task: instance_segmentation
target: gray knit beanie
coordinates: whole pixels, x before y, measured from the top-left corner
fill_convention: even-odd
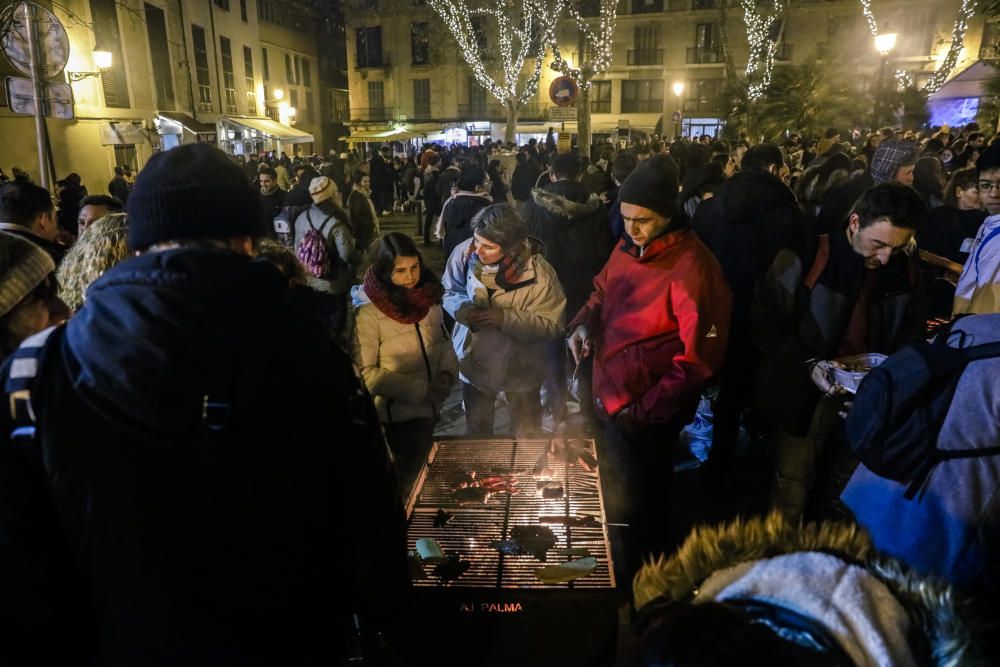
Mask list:
[[[27,240],[11,234],[0,232],[0,317],[7,314],[35,289],[44,279],[56,269],[54,261],[44,250]]]

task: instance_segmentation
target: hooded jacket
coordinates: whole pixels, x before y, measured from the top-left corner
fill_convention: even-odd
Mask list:
[[[369,298],[362,285],[355,285],[351,291],[356,317],[352,341],[352,357],[359,368],[368,389],[373,396],[382,423],[397,423],[419,418],[435,418],[440,408],[429,393],[430,386],[444,373],[450,374],[453,382],[458,376],[458,363],[448,335],[444,328],[441,305],[432,306],[423,320],[415,324],[406,324],[393,319],[380,310]]]
[[[527,160],[516,165],[511,176],[511,194],[517,202],[524,202],[531,198],[532,191],[542,171],[534,159],[529,157]]]
[[[723,364],[729,331],[731,296],[717,261],[690,229],[683,228],[658,237],[640,249],[626,236],[593,281],[594,291],[568,327],[570,331],[583,323],[594,340],[593,391],[598,410],[612,416],[630,405],[641,421],[658,422],[693,412],[703,388]]]
[[[461,191],[450,197],[446,197],[441,213],[441,223],[444,230],[443,245],[446,258],[450,256],[455,247],[464,241],[472,238],[471,220],[479,211],[493,203],[489,193],[469,192]]]
[[[940,667],[979,666],[989,664],[981,655],[981,646],[951,589],[946,584],[910,573],[902,563],[876,553],[867,535],[851,523],[829,523],[794,526],[776,513],[766,517],[695,529],[672,558],[663,557],[641,569],[633,584],[635,604],[639,609],[660,596],[670,601],[690,600],[693,604],[714,601],[736,604],[758,602],[802,615],[824,629],[857,667],[914,667],[919,664]]]
[[[555,181],[544,188],[532,190],[532,198],[521,205],[521,213],[530,235],[537,238],[543,243],[546,259],[554,268],[566,295],[568,313],[576,313],[590,295],[593,279],[605,264],[614,245],[607,222],[607,211],[597,195],[592,194],[580,183],[573,181]]]
[[[1000,312],[1000,215],[992,215],[984,221],[977,234],[970,250],[969,255],[956,287],[953,314]]]
[[[353,610],[370,619],[383,617],[408,590],[402,509],[386,449],[372,407],[346,355],[337,348],[319,322],[301,312],[295,291],[272,265],[220,250],[180,249],[134,257],[110,269],[90,288],[85,306],[47,341],[31,399],[39,429],[32,443],[11,440],[11,415],[0,410],[0,587],[4,591],[2,664],[102,665],[251,664],[263,662],[335,663],[345,648]],[[213,398],[229,405],[219,430],[211,430],[202,419],[206,401]],[[32,656],[26,664],[12,658],[23,650]]]
[[[738,173],[717,187],[713,196],[699,205],[692,221],[692,228],[701,240],[717,258],[733,294],[733,321],[744,322],[749,316],[757,282],[770,266],[780,248],[800,245],[807,235],[805,223],[793,193],[781,180],[769,173],[751,171]]]

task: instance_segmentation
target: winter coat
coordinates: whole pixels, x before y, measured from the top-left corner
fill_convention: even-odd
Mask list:
[[[530,235],[543,241],[546,260],[554,267],[567,298],[567,313],[575,314],[586,301],[592,290],[592,280],[605,264],[614,245],[607,222],[607,211],[597,196],[590,193],[582,184],[572,181],[558,181],[532,192],[532,198],[521,205],[520,210]]]
[[[0,232],[11,234],[22,238],[31,242],[39,247],[47,253],[58,267],[64,257],[68,251],[67,247],[59,243],[47,239],[37,235],[27,228],[15,223],[0,222]]]
[[[86,189],[67,180],[65,186],[59,194],[59,203],[57,216],[58,226],[62,229],[74,235],[78,234],[78,217],[81,200],[86,196]]]
[[[273,222],[276,216],[280,213],[285,201],[286,193],[277,186],[272,193],[267,194],[261,193],[262,207],[266,229],[273,230]]]
[[[858,521],[869,530],[877,547],[917,569],[978,590],[984,587],[995,595],[1000,591],[1000,455],[942,461],[933,468],[926,484],[917,496],[909,500],[904,497],[909,484],[881,478],[861,464],[843,493],[842,499],[850,507]],[[1000,440],[1000,357],[971,362],[962,372],[946,418],[937,439],[937,448],[944,450],[973,449],[995,446]],[[954,326],[949,342],[952,347],[965,347],[1000,341],[1000,313],[961,318]]]
[[[973,244],[956,288],[954,304],[954,314],[977,313],[993,313],[1000,312],[1000,215],[992,215],[987,218],[981,226]]]
[[[805,434],[820,394],[809,377],[808,359],[835,359],[868,273],[861,255],[853,251],[844,231],[829,234],[829,258],[813,289],[809,291],[802,283],[813,266],[817,252],[817,240],[812,238],[801,250],[782,249],[759,283],[750,318],[751,339],[763,356],[757,376],[756,395],[760,411],[791,435]],[[868,302],[867,317],[867,352],[891,353],[904,343],[923,338],[926,322],[926,298],[916,259],[899,252],[877,274]]]
[[[446,199],[441,211],[442,225],[444,230],[443,245],[446,256],[450,256],[455,247],[473,236],[471,225],[472,218],[482,209],[493,203],[488,193],[480,193],[460,191],[452,197]]]
[[[779,250],[788,247],[798,247],[808,235],[808,230],[793,193],[780,179],[767,172],[739,172],[717,187],[712,198],[704,201],[699,205],[692,221],[692,229],[717,258],[733,294],[733,321],[744,322],[749,316],[757,282],[772,264]]]
[[[123,205],[127,205],[127,201],[131,191],[131,187],[124,177],[125,176],[115,175],[108,185],[108,193],[113,197],[117,198]]]
[[[446,201],[452,196],[451,187],[457,183],[462,171],[455,165],[451,165],[441,172],[436,185],[436,192],[438,199],[442,202]]]
[[[0,410],[0,534],[3,641],[0,645],[1,664],[102,665],[251,664],[288,662],[338,664],[348,644],[353,611],[379,616],[399,606],[408,589],[404,518],[392,470],[373,408],[349,361],[320,323],[300,308],[297,289],[271,264],[222,250],[180,249],[135,256],[113,267],[91,286],[85,306],[48,340],[30,398],[39,424],[33,443],[12,442],[10,412]],[[206,401],[213,397],[229,405],[216,432],[203,422]],[[0,373],[6,382],[12,368],[9,362]]]
[[[307,231],[312,227],[322,231],[326,239],[333,277],[328,279],[309,277],[309,286],[320,291],[338,295],[347,293],[353,281],[355,269],[363,261],[363,257],[357,248],[353,233],[346,222],[325,212],[315,204],[296,218],[294,226],[294,247],[297,251]]]
[[[442,202],[437,193],[437,187],[441,173],[436,166],[428,166],[423,174],[421,190],[421,195],[424,200],[426,207],[432,216],[440,215],[441,211]]]
[[[585,324],[595,343],[593,370],[593,394],[600,410],[612,416],[630,405],[636,416],[646,422],[664,421],[693,412],[703,388],[722,365],[729,332],[731,294],[716,259],[689,229],[678,229],[652,240],[641,250],[625,237],[594,280],[594,292],[569,325],[568,331]]]
[[[819,213],[816,220],[816,227],[813,231],[817,234],[832,233],[842,229],[855,203],[867,190],[876,184],[872,176],[866,171],[857,174],[848,180],[829,189],[824,196]]]
[[[354,187],[348,196],[346,204],[350,218],[351,227],[357,247],[361,253],[366,253],[374,242],[379,232],[379,222],[371,199],[371,195],[360,192]]]
[[[523,202],[529,200],[536,182],[539,177],[541,170],[533,159],[529,159],[524,162],[516,165],[511,177],[511,193],[515,200],[519,202]]]
[[[738,610],[747,602],[783,610],[804,619],[833,641],[852,663],[860,667],[915,667],[922,664],[937,667],[980,667],[990,663],[981,657],[982,644],[961,604],[946,584],[910,572],[903,564],[876,551],[867,535],[850,523],[792,525],[777,512],[768,517],[737,521],[715,527],[703,526],[692,533],[674,555],[645,565],[633,582],[635,604],[639,609],[654,601],[729,602]],[[804,639],[802,625],[783,626],[786,614],[773,614],[772,622],[761,624],[787,640]],[[709,630],[705,628],[690,628],[691,633]],[[817,657],[816,664],[828,664]],[[814,650],[823,644],[812,643]],[[757,664],[751,657],[747,664]]]
[[[491,292],[475,275],[468,257],[473,240],[468,239],[457,246],[449,257],[443,279],[445,309],[456,321],[452,336],[452,343],[460,365],[461,379],[486,391],[525,391],[538,389],[545,376],[545,358],[548,342],[562,338],[565,306],[565,296],[553,268],[539,253],[537,244],[533,245],[533,253],[518,283],[508,290],[498,286]],[[468,315],[476,308],[501,308],[504,316],[501,328],[474,332],[468,327]],[[467,368],[476,370],[476,377],[469,377]]]
[[[926,221],[917,234],[918,245],[921,249],[953,261],[960,265],[965,264],[979,229],[988,215],[981,209],[963,210],[950,206],[942,206],[929,211]],[[931,316],[950,319],[954,305],[955,285],[942,277],[939,269],[924,266],[924,271],[928,292],[929,307]]]
[[[369,299],[362,285],[355,285],[351,291],[356,317],[352,343],[352,356],[374,400],[382,423],[397,423],[419,418],[437,417],[440,407],[429,393],[430,386],[446,372],[454,381],[458,376],[458,362],[444,326],[441,306],[432,306],[426,317],[416,324],[401,323],[385,314]]]

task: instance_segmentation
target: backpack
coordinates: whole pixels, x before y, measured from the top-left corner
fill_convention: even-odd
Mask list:
[[[328,222],[332,219],[332,215],[327,216],[318,229],[313,224],[310,211],[306,211],[306,215],[309,226],[298,245],[296,255],[308,273],[317,278],[330,280],[336,277],[335,269],[337,265],[331,255],[324,231]]]
[[[273,221],[273,226],[276,239],[286,247],[290,249],[294,249],[294,223],[298,216],[309,209],[311,205],[289,205],[283,207]]]
[[[860,385],[845,424],[847,441],[856,457],[875,474],[891,480],[911,483],[904,496],[912,500],[936,464],[952,459],[975,458],[1000,454],[1000,446],[958,450],[942,450],[937,447],[938,436],[951,404],[959,379],[966,366],[972,361],[1000,356],[1000,343],[991,343],[962,348],[950,347],[947,342],[954,321],[944,327],[932,343],[921,341],[905,345],[868,373]]]

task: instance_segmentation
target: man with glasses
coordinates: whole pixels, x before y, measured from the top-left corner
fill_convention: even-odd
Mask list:
[[[978,175],[978,187],[982,204],[989,214],[977,233],[956,288],[953,310],[953,314],[992,313],[1000,312],[1000,235],[1000,143],[994,143],[981,154],[976,164]]]

